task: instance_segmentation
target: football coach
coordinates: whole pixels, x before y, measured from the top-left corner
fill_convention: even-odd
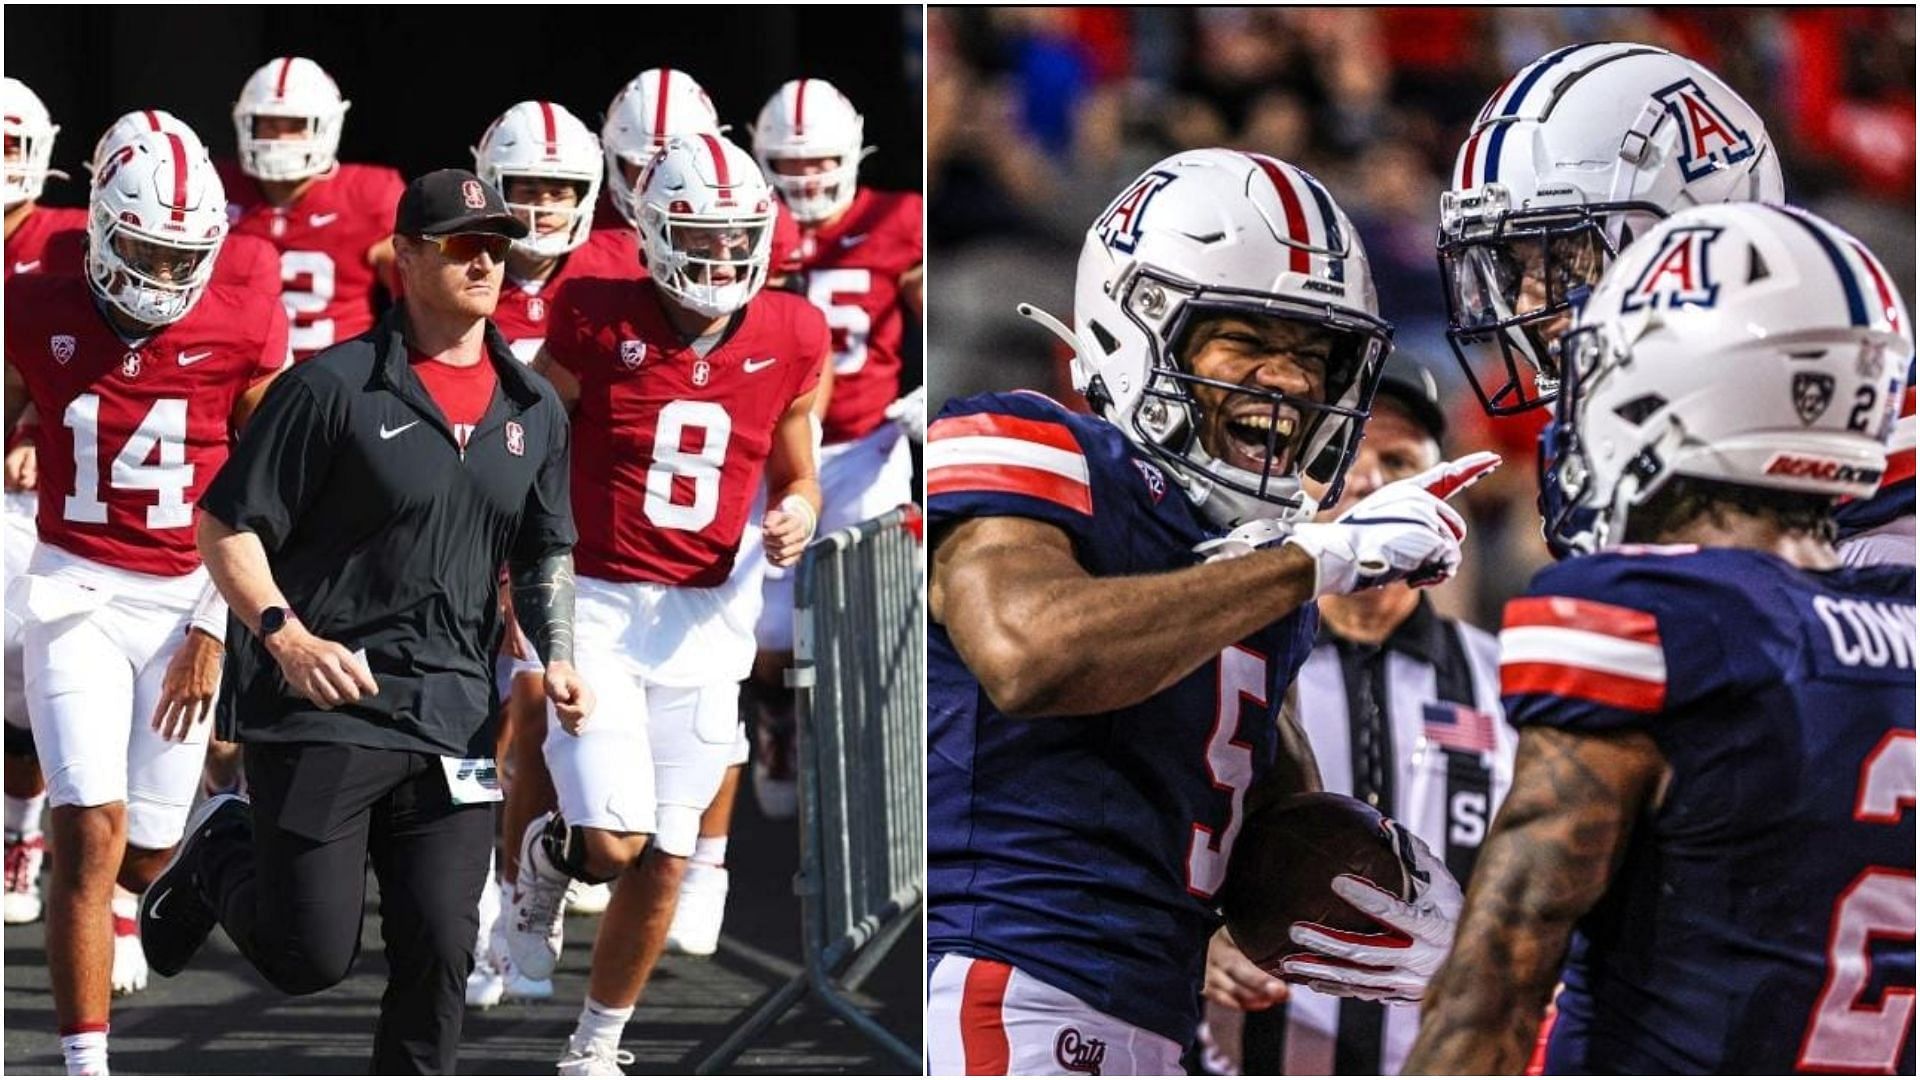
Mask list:
[[[488,319],[497,304],[509,243],[529,231],[492,188],[465,170],[441,170],[413,180],[399,201],[394,242],[404,297],[371,331],[326,350],[282,376],[200,504],[198,545],[233,617],[218,716],[223,736],[242,743],[251,800],[219,795],[199,806],[173,861],[142,900],[142,939],[150,967],[164,976],[180,972],[217,922],[267,980],[289,994],[315,993],[343,979],[359,947],[368,855],[380,885],[383,938],[391,972],[379,1013],[371,1073],[455,1073],[464,1001],[499,792],[492,759],[498,703],[492,661],[504,631],[498,572],[508,566],[518,619],[544,662],[548,694],[562,718],[577,722],[593,709],[593,696],[571,666],[574,592],[565,413],[549,384],[517,361]]]

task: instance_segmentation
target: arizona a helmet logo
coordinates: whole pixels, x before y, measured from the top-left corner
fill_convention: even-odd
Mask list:
[[[1680,137],[1678,145],[1682,175],[1690,183],[1716,170],[1729,167],[1752,156],[1756,152],[1751,136],[1735,124],[1723,110],[1715,105],[1694,79],[1688,78],[1656,92],[1654,98],[1662,102],[1678,125]]]
[[[1710,253],[1712,242],[1722,231],[1717,226],[1675,230],[1663,239],[1661,249],[1646,266],[1622,299],[1622,312],[1632,312],[1647,308],[1673,309],[1683,306],[1711,307],[1716,303],[1719,284],[1713,280]]]
[[[1104,244],[1124,253],[1131,254],[1139,241],[1144,214],[1154,195],[1175,179],[1174,174],[1160,170],[1154,170],[1143,175],[1114,201],[1098,221],[1096,230]]]

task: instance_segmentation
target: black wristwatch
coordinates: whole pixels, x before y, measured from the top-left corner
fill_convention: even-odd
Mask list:
[[[260,636],[263,640],[282,630],[289,621],[298,619],[288,608],[280,606],[271,606],[262,610],[259,617]]]

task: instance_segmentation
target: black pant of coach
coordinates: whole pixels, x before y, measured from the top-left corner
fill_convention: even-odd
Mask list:
[[[440,758],[426,753],[326,743],[251,743],[244,747],[246,773],[252,795],[252,845],[237,835],[208,846],[200,878],[205,897],[235,945],[272,984],[288,994],[309,994],[334,986],[346,976],[359,950],[369,855],[380,886],[382,931],[390,974],[375,1035],[371,1074],[450,1074],[455,1072],[464,1006],[464,982],[473,965],[478,901],[487,876],[493,820],[491,804],[454,805]]]

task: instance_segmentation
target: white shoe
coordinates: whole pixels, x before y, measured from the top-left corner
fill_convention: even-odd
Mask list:
[[[724,917],[729,884],[727,868],[689,864],[683,879],[674,916],[665,941],[665,947],[670,952],[695,956],[710,956],[715,952]]]
[[[490,956],[484,954],[477,957],[474,969],[467,977],[465,987],[465,1001],[468,1006],[485,1010],[498,1004],[505,998],[505,977],[495,966]]]
[[[147,962],[139,939],[137,916],[125,916],[116,911],[113,916],[113,956],[111,978],[111,989],[116,996],[134,993],[146,989],[149,973]]]
[[[476,965],[489,956],[494,932],[502,911],[501,890],[497,887],[495,875],[497,856],[490,855],[487,877],[477,904],[477,932],[475,949]]]
[[[576,1035],[570,1036],[566,1053],[558,1062],[558,1075],[603,1076],[626,1076],[621,1066],[634,1064],[633,1053],[619,1049],[615,1043],[585,1041]]]
[[[554,997],[554,989],[552,979],[533,979],[515,969],[510,960],[501,960],[504,996],[507,1001],[547,1001]]]
[[[783,691],[770,701],[766,696],[755,697],[755,710],[753,768],[753,786],[756,802],[762,814],[772,821],[792,821],[797,815],[797,733],[792,693]]]
[[[39,879],[45,855],[45,841],[43,833],[24,839],[17,834],[7,833],[5,841],[3,906],[3,922],[8,925],[32,923],[42,918],[43,908]]]
[[[604,914],[610,900],[611,888],[609,884],[588,884],[574,879],[568,889],[565,902],[566,914],[589,916]]]
[[[512,969],[536,980],[550,980],[563,948],[564,936],[563,902],[570,879],[551,866],[541,847],[541,836],[554,814],[550,812],[531,822],[521,840],[517,877],[512,892],[512,902],[507,917],[505,937]]]

